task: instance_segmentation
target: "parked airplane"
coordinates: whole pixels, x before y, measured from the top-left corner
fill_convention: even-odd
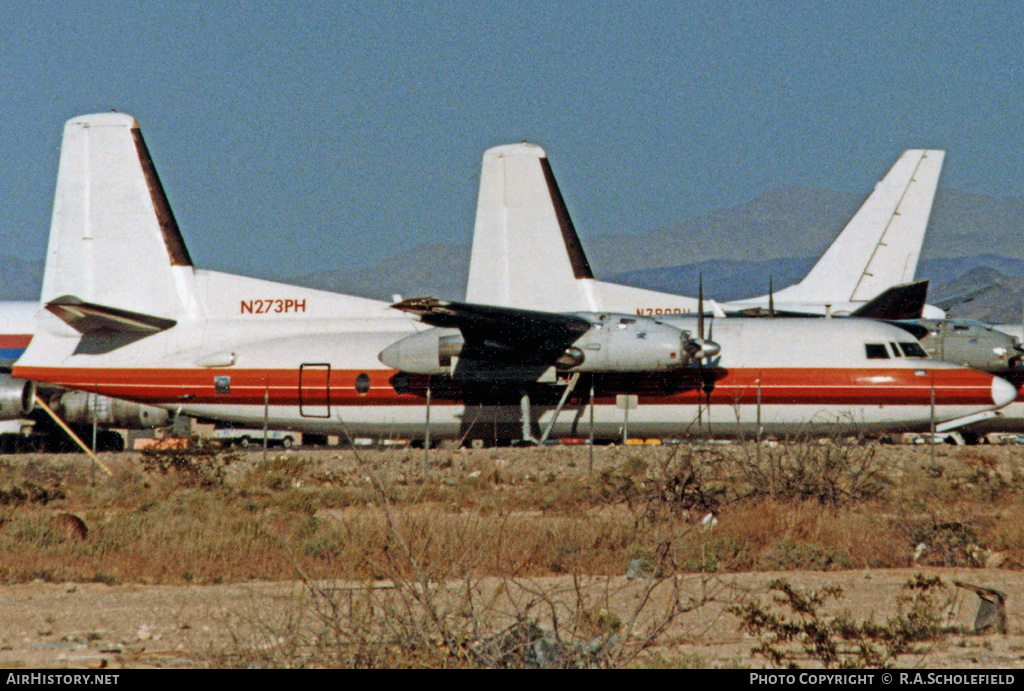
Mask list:
[[[0,304],[0,322],[3,326],[0,333],[0,420],[11,420],[27,416],[34,407],[35,389],[31,382],[10,378],[9,372],[15,361],[23,354],[29,343],[35,330],[35,317],[40,305],[34,302],[8,302]]]
[[[321,433],[422,437],[427,414],[434,434],[478,438],[532,436],[534,430],[561,435],[580,433],[584,410],[593,411],[596,435],[617,436],[625,413],[634,435],[682,435],[689,429],[725,434],[755,428],[758,415],[764,432],[832,428],[836,422],[853,422],[868,430],[926,429],[931,419],[953,425],[1006,404],[1016,391],[997,377],[929,359],[897,327],[863,320],[718,320],[705,340],[699,319],[649,317],[606,310],[559,314],[422,300],[396,305],[194,268],[136,121],[126,114],[106,113],[72,118],[65,127],[39,319],[35,336],[13,370],[17,377],[170,408],[192,416]],[[580,381],[596,393],[593,407],[580,392]],[[563,409],[572,413],[553,423]]]
[[[467,300],[521,308],[545,310],[580,310],[613,309],[651,315],[683,314],[697,309],[695,299],[595,281],[543,149],[526,143],[495,147],[484,154]],[[806,278],[795,286],[757,298],[709,305],[716,314],[849,314],[897,321],[921,314],[943,315],[942,310],[924,305],[927,282],[907,283],[914,275],[944,155],[944,151],[906,151]],[[912,334],[931,357],[1023,381],[1021,340],[981,323],[933,318],[899,322],[899,326]],[[1019,403],[1010,406],[974,429],[985,431],[1000,425],[1024,429],[1024,388]],[[1018,327],[1001,330],[1018,334]],[[866,300],[875,291],[881,291],[874,299]]]
[[[469,302],[551,311],[607,309],[649,315],[688,313],[696,309],[696,299],[595,281],[543,149],[528,143],[490,148],[484,156],[467,295]],[[725,313],[794,315],[845,314],[899,321],[934,312],[925,303],[928,282],[908,283],[913,279],[944,152],[912,150],[902,156],[805,279],[798,284],[769,295],[721,304],[709,301],[709,307],[722,317]],[[1008,373],[1021,364],[1021,342],[979,323],[931,318],[900,324],[920,339],[923,347],[934,357],[994,373]]]
[[[36,434],[27,446],[34,449],[39,442],[39,434],[55,435],[58,447],[64,444],[65,432],[56,428],[51,420],[37,405],[36,396],[40,398],[80,435],[84,435],[93,424],[105,428],[143,429],[166,426],[170,421],[168,410],[79,391],[72,391],[12,377],[10,373],[14,363],[23,353],[32,339],[36,326],[36,318],[41,308],[39,302],[11,301],[0,303],[0,421],[33,420]],[[97,441],[100,448],[118,447],[123,441],[120,436],[101,433]],[[6,444],[0,444],[0,448],[7,449]],[[54,446],[45,442],[42,446]]]
[[[587,374],[596,394],[623,407],[631,405],[620,396],[634,393],[642,405],[629,415],[629,425],[655,437],[691,432],[752,435],[759,430],[782,434],[798,430],[828,433],[839,423],[850,423],[870,432],[927,428],[932,397],[942,386],[949,415],[938,428],[945,430],[991,415],[1013,388],[1000,378],[929,359],[918,343],[904,330],[875,320],[729,319],[714,321],[714,342],[703,338],[702,316],[671,315],[655,318],[601,312],[553,313],[415,298],[394,305],[435,327],[407,337],[381,352],[381,361],[405,373],[445,377],[445,386],[462,386],[460,397],[471,400],[499,380],[510,399],[523,391],[514,382],[545,381],[561,385],[547,395],[545,433],[577,386],[576,374]],[[955,413],[952,398],[990,380],[994,405],[982,413],[968,404]],[[625,415],[606,404],[600,424],[604,432],[613,434]],[[578,434],[586,401],[577,396],[569,432]],[[561,402],[551,411],[554,391],[561,393]],[[520,420],[529,419],[525,400]]]
[[[1005,376],[1019,372],[1024,351],[1020,340],[992,325],[962,319],[946,319],[940,320],[921,319],[900,325],[918,337],[923,348],[934,358]]]
[[[495,147],[484,153],[466,302],[549,311],[608,310],[646,315],[687,313],[696,309],[696,299],[598,281],[593,275],[543,149],[535,145],[523,143]],[[852,315],[890,287],[912,283],[944,156],[944,151],[911,150],[904,153],[802,282],[770,295],[722,304],[707,302],[711,312],[767,310],[770,299],[779,313]],[[925,308],[925,316],[936,318],[944,316],[941,310]]]
[[[970,426],[970,430],[979,435],[994,432],[1024,434],[1024,368],[1018,365],[1004,376],[1018,391],[1016,399],[989,419]],[[1023,324],[1000,324],[998,325],[978,325],[979,329],[992,330],[1014,340],[1016,349],[1020,350],[1024,332]]]

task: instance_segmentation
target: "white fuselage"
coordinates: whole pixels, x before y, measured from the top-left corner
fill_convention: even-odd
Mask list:
[[[106,351],[47,312],[39,320],[49,337],[35,341],[14,369],[17,376],[160,406],[202,418],[342,435],[421,437],[425,435],[427,378],[403,374],[382,365],[377,355],[387,346],[425,326],[379,302],[212,272],[198,271],[182,279],[192,283],[193,313],[170,329]],[[867,359],[865,345],[914,340],[899,328],[863,320],[714,320],[713,339],[723,347],[710,376],[693,365],[671,372],[646,375],[595,374],[591,380],[595,389],[594,427],[597,436],[618,436],[627,417],[623,395],[637,394],[638,407],[628,410],[629,433],[639,436],[724,435],[764,432],[827,431],[844,422],[868,431],[925,429],[933,418],[941,422],[1007,403],[1005,383],[986,374],[926,359],[907,358]],[[432,436],[514,437],[521,428],[520,392],[532,390],[531,423],[542,428],[550,421],[560,385],[506,383],[485,391],[442,376],[431,379],[431,432]],[[589,389],[589,385],[574,392],[553,430],[553,435],[585,436],[589,431]],[[669,316],[663,321],[693,332],[697,326],[692,318]]]

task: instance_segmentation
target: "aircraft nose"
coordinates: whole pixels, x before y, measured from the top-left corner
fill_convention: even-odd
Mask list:
[[[1017,398],[1017,389],[1004,379],[997,377],[993,377],[991,389],[993,403],[998,407],[1002,407],[1009,404]]]

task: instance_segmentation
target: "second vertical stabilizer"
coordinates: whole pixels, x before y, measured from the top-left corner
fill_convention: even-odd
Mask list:
[[[782,301],[833,302],[867,302],[891,287],[913,281],[941,170],[945,152],[938,150],[908,150],[898,160],[818,262],[800,283],[776,294],[775,298]]]
[[[490,148],[484,154],[466,298],[468,302],[549,311],[567,311],[595,309],[594,300],[587,292],[593,276],[543,149],[535,145],[523,143]]]

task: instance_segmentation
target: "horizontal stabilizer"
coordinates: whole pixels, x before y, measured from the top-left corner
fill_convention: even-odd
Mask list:
[[[954,307],[963,305],[971,302],[982,295],[997,287],[997,283],[991,283],[980,287],[939,300],[935,300],[933,304],[938,307],[944,310],[949,310]]]
[[[886,290],[856,310],[852,312],[850,316],[889,320],[907,320],[921,318],[927,296],[928,280],[907,284],[894,286]]]
[[[89,303],[72,296],[62,296],[46,304],[45,308],[82,334],[94,334],[100,332],[111,332],[144,336],[166,330],[176,325],[175,320]]]

